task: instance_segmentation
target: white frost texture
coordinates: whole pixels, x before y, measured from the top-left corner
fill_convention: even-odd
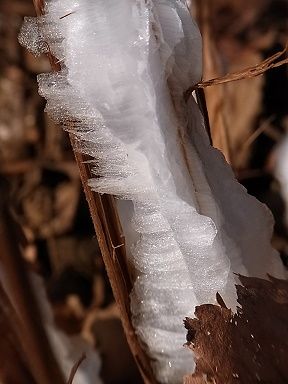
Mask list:
[[[96,175],[90,182],[91,189],[100,193],[113,194],[119,199],[118,208],[126,240],[128,256],[136,279],[131,296],[133,324],[149,354],[158,382],[173,384],[182,382],[182,377],[193,369],[190,353],[184,348],[185,332],[182,321],[187,316],[193,316],[195,306],[202,303],[214,303],[217,290],[229,305],[235,306],[235,273],[263,277],[268,273],[281,278],[283,272],[277,253],[271,248],[270,241],[273,224],[270,212],[238,184],[221,154],[210,146],[199,109],[192,96],[187,102],[184,97],[185,91],[200,80],[202,71],[200,34],[183,0],[52,0],[46,3],[46,16],[38,20],[38,26],[53,55],[57,57],[63,68],[59,73],[39,75],[39,91],[47,100],[47,110],[53,118],[75,134],[80,151],[91,156],[92,172]],[[27,40],[28,27],[23,27],[21,41]],[[44,46],[34,38],[32,48]]]

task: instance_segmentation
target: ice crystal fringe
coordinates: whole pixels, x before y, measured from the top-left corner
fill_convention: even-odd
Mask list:
[[[127,244],[127,252],[134,269],[135,282],[131,297],[131,305],[135,330],[145,344],[157,378],[161,383],[181,383],[183,375],[191,371],[190,353],[183,348],[186,336],[181,322],[184,317],[193,315],[195,304],[214,302],[216,291],[220,292],[229,305],[235,305],[234,272],[264,277],[267,272],[282,277],[282,268],[270,243],[273,221],[267,209],[247,193],[235,180],[231,170],[220,153],[209,145],[198,106],[192,97],[186,102],[183,96],[185,91],[201,79],[201,38],[196,25],[191,19],[184,0],[77,0],[51,0],[46,3],[46,15],[38,20],[35,28],[41,30],[41,37],[32,41],[32,48],[43,47],[43,40],[48,43],[51,51],[62,64],[62,72],[39,75],[39,91],[47,100],[47,110],[53,119],[75,134],[80,152],[92,156],[92,171],[96,177],[90,180],[90,188],[100,193],[113,194],[119,198],[118,208]],[[28,20],[22,31],[20,40],[29,44],[31,27]]]

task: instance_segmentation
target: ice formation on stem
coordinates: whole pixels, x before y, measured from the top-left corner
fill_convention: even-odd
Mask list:
[[[118,208],[127,244],[127,251],[136,281],[130,297],[134,328],[147,349],[158,381],[162,383],[181,383],[183,375],[191,371],[190,353],[182,347],[186,337],[181,319],[193,313],[195,305],[214,301],[216,291],[220,292],[227,304],[234,305],[234,272],[264,277],[267,272],[277,276],[282,276],[282,268],[270,244],[273,223],[269,211],[246,192],[235,180],[231,170],[220,153],[209,145],[198,106],[192,97],[187,101],[184,95],[186,90],[201,79],[201,38],[197,27],[191,18],[184,0],[77,0],[51,0],[46,3],[45,16],[37,20],[37,28],[41,31],[42,37],[33,41],[33,47],[43,47],[43,40],[48,43],[50,51],[61,62],[62,70],[57,73],[39,75],[39,91],[47,100],[47,112],[76,136],[80,151],[91,156],[91,168],[95,176],[90,182],[90,188],[100,193],[112,194],[119,198]],[[26,25],[22,32],[22,42],[31,34]]]

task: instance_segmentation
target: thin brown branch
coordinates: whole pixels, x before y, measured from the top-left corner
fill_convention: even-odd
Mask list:
[[[191,93],[194,89],[201,88],[206,88],[211,86],[218,85],[241,80],[252,78],[259,76],[263,74],[267,71],[274,68],[284,65],[288,63],[288,58],[283,59],[277,62],[278,59],[287,53],[288,46],[282,50],[271,56],[260,63],[256,65],[248,67],[240,71],[234,72],[221,77],[217,77],[206,81],[202,81],[198,83],[194,86],[189,89]]]

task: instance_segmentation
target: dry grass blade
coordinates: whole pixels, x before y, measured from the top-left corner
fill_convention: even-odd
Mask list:
[[[126,261],[125,247],[121,246],[124,242],[121,226],[113,196],[102,195],[92,192],[88,185],[88,181],[91,177],[91,174],[87,157],[76,151],[73,134],[69,135],[76,161],[78,166],[83,187],[90,211],[92,219],[102,256],[111,285],[115,300],[119,308],[122,323],[129,346],[141,373],[145,383],[156,383],[148,358],[141,346],[133,328],[131,320],[129,296],[132,288],[132,284]],[[33,0],[37,16],[43,15],[43,0]],[[61,70],[59,63],[53,58],[51,54],[48,54],[52,69],[55,71]]]
[[[276,68],[283,65],[288,63],[288,58],[283,59],[279,61],[277,61],[279,58],[286,54],[288,50],[288,45],[283,50],[269,57],[259,64],[249,67],[237,72],[225,75],[225,76],[215,78],[205,81],[203,81],[197,84],[190,89],[190,92],[197,88],[204,88],[212,86],[217,85],[228,83],[233,81],[237,81],[251,78],[259,76],[263,74],[267,71],[273,68]]]

